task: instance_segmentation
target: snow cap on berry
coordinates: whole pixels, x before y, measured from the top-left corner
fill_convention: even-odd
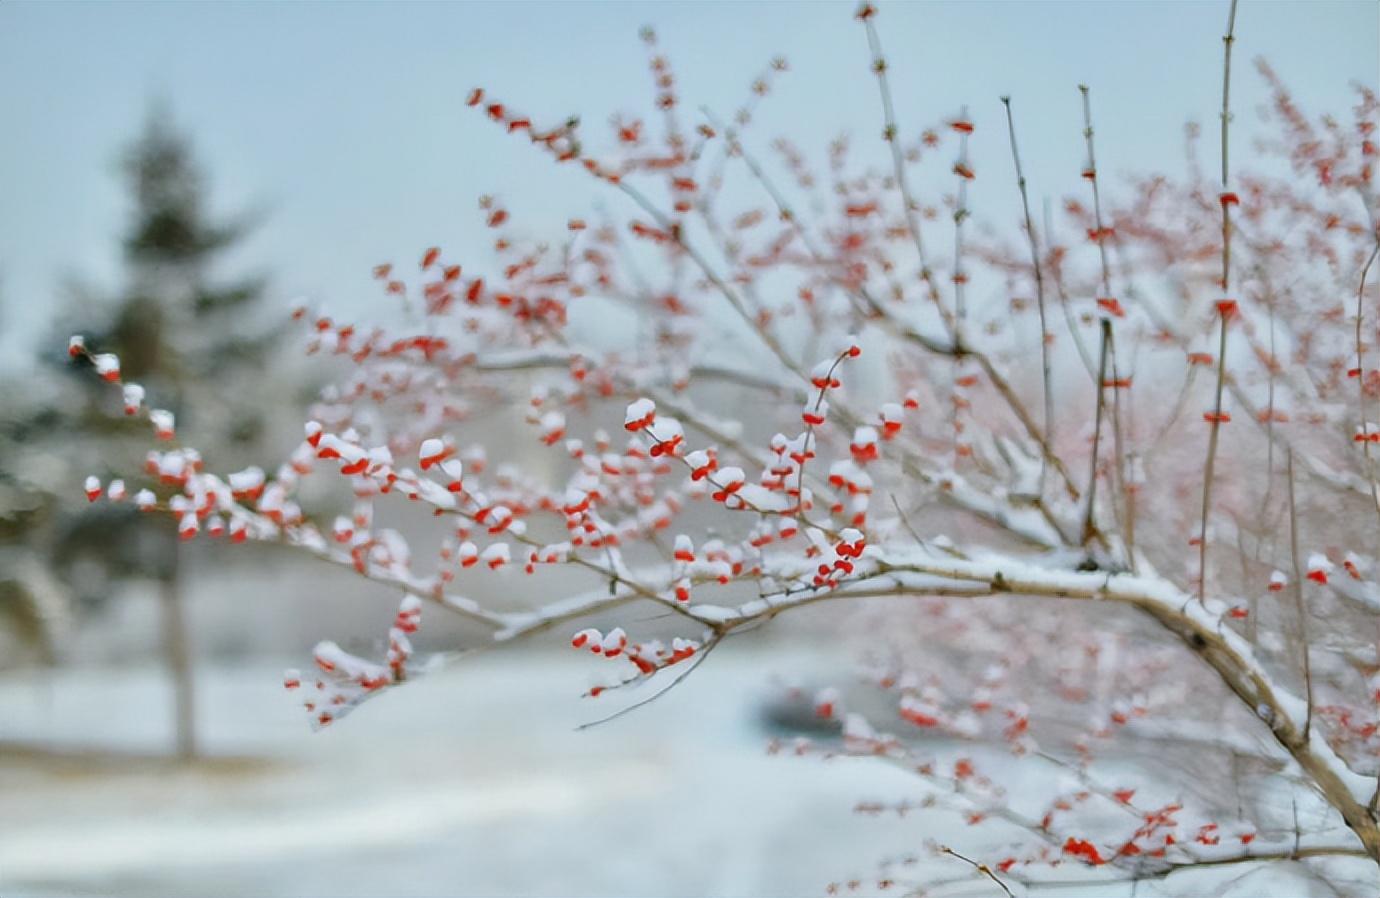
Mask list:
[[[656,407],[654,402],[650,399],[644,397],[633,401],[626,408],[624,425],[626,430],[634,432],[644,429],[654,422],[656,414]]]

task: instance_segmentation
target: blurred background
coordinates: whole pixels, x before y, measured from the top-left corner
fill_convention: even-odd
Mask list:
[[[0,893],[19,894],[810,894],[920,840],[936,822],[886,826],[848,813],[857,799],[904,790],[902,775],[877,764],[766,757],[767,740],[790,732],[769,709],[785,684],[834,680],[850,667],[825,613],[729,645],[675,693],[625,720],[575,733],[595,712],[577,699],[592,672],[550,641],[467,663],[370,704],[346,725],[314,735],[280,685],[282,667],[299,665],[318,638],[370,640],[388,625],[396,600],[355,577],[266,549],[178,543],[172,529],[81,495],[82,478],[136,473],[149,446],[145,427],[126,423],[110,391],[66,357],[68,334],[121,354],[126,377],[144,384],[216,471],[275,464],[300,440],[301,413],[324,378],[283,325],[301,297],[345,316],[383,316],[369,269],[433,245],[486,247],[475,197],[489,192],[551,232],[611,198],[461,108],[469,88],[482,85],[543,120],[650,110],[639,25],[655,25],[688,101],[729,112],[770,57],[785,54],[792,68],[758,115],[758,135],[787,134],[818,158],[839,132],[880,155],[878,108],[864,40],[848,3],[274,4],[0,3],[0,496]],[[1024,110],[1022,152],[1035,194],[1055,197],[1075,183],[1082,156],[1077,83],[1094,86],[1100,157],[1113,172],[1179,170],[1186,121],[1213,122],[1219,100],[1223,3],[960,3],[885,4],[883,26],[903,121],[930,124],[968,104],[979,122],[998,122],[997,96],[1013,92]],[[1373,2],[1244,3],[1237,24],[1239,54],[1267,57],[1306,109],[1339,108],[1351,80],[1376,87],[1380,10]],[[1246,65],[1232,88],[1245,128],[1267,93]],[[1010,191],[979,187],[972,202],[979,219],[1010,221]],[[1004,141],[975,142],[975,168],[1004,173],[1009,165]],[[460,634],[438,621],[421,648],[446,649]]]

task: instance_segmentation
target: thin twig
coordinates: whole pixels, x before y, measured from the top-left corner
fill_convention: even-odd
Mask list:
[[[940,845],[941,852],[966,863],[998,885],[1008,898],[1014,898],[1014,894],[991,869],[988,865],[973,860],[955,851],[947,846]]]
[[[1198,595],[1200,603],[1204,603],[1207,577],[1206,565],[1208,541],[1207,531],[1216,456],[1218,447],[1220,426],[1223,421],[1222,402],[1225,379],[1228,328],[1231,315],[1230,306],[1219,306],[1219,343],[1214,408],[1209,422],[1210,428],[1207,455],[1205,463],[1199,538]],[[1224,67],[1221,122],[1222,258],[1221,284],[1224,298],[1230,292],[1231,205],[1226,198],[1229,179],[1229,97],[1231,52],[1234,41],[1234,28],[1237,0],[1231,0],[1227,32],[1224,36]]]
[[[1108,335],[1109,352],[1112,370],[1113,424],[1114,450],[1117,459],[1113,470],[1118,474],[1116,486],[1119,494],[1123,499],[1123,534],[1127,564],[1132,571],[1136,571],[1135,550],[1135,527],[1136,505],[1134,488],[1126,483],[1124,465],[1126,456],[1121,423],[1121,390],[1129,388],[1130,378],[1122,379],[1118,363],[1114,335],[1109,328]]]
[[[924,548],[929,548],[926,542],[917,532],[902,509],[894,493],[890,493],[889,497],[894,507],[903,526],[916,542],[919,545]]]
[[[959,157],[954,167],[957,180],[956,198],[953,216],[954,226],[954,249],[952,283],[956,318],[954,329],[956,346],[962,346],[967,343],[965,326],[967,317],[966,290],[965,285],[967,277],[963,268],[964,250],[964,224],[970,213],[967,204],[967,182],[971,174],[968,161],[968,148],[970,131],[960,131],[960,146]],[[951,369],[951,415],[955,453],[954,464],[956,469],[963,450],[964,443],[960,438],[963,428],[959,413],[963,402],[958,392],[963,370],[963,354],[957,354]],[[969,116],[965,106],[960,112],[960,120],[966,122]]]
[[[1290,526],[1290,540],[1293,571],[1293,590],[1300,624],[1302,647],[1302,665],[1305,683],[1306,713],[1303,729],[1303,738],[1306,744],[1309,738],[1313,708],[1313,692],[1310,661],[1308,619],[1303,588],[1303,574],[1299,558],[1298,535],[1298,524],[1295,494],[1295,483],[1292,451],[1288,451],[1286,457]]]
[[[1051,279],[1056,291],[1066,325],[1084,368],[1090,380],[1095,379],[1095,370],[1091,357],[1073,314],[1062,274],[1062,265],[1057,264],[1055,251],[1057,243],[1053,229],[1050,200],[1046,196],[1042,202],[1042,217],[1051,268]]]
[[[1366,438],[1361,441],[1372,498],[1378,516],[1380,516],[1380,491],[1370,447],[1370,425],[1366,407],[1363,328],[1363,296],[1369,270],[1380,252],[1380,238],[1362,269],[1357,293],[1355,331],[1356,366],[1354,370],[1356,375],[1361,432]]]
[[[698,652],[689,664],[668,685],[651,695],[602,718],[578,725],[575,730],[581,731],[610,722],[647,705],[666,694],[684,681],[721,641],[723,637],[719,635],[706,642],[702,651]]]
[[[1095,422],[1087,490],[1087,503],[1082,532],[1082,544],[1085,548],[1094,531],[1096,492],[1100,441],[1105,404],[1105,386],[1109,347],[1111,336],[1111,325],[1109,319],[1103,318],[1101,322],[1101,345],[1097,384],[1097,397],[1095,415]]]
[[[1087,153],[1087,165],[1083,176],[1090,181],[1093,193],[1094,225],[1096,229],[1101,267],[1101,281],[1104,297],[1111,297],[1109,262],[1107,256],[1104,224],[1101,212],[1097,167],[1094,146],[1094,131],[1091,118],[1090,91],[1089,86],[1080,84],[1079,87],[1082,97],[1084,120],[1084,134]]]
[[[1029,206],[1027,184],[1019,156],[1010,96],[1002,96],[1001,100],[1005,108],[1017,184],[1021,197],[1027,241],[1030,248],[1040,326],[1040,337],[1044,414],[1043,427],[1045,438],[1050,444],[1054,444],[1052,377],[1049,350],[1051,338],[1047,324],[1043,274],[1037,238]],[[1047,465],[1042,456],[1039,484],[1039,492],[1043,496]]]
[[[1101,316],[1103,352],[1107,352],[1112,341],[1113,327],[1111,317],[1117,301],[1112,295],[1110,283],[1110,268],[1106,246],[1109,234],[1102,215],[1089,86],[1080,84],[1079,88],[1082,98],[1087,164],[1083,175],[1090,181],[1093,198],[1094,224],[1100,262],[1102,297],[1109,303]],[[1112,412],[1116,454],[1112,478],[1112,504],[1114,517],[1120,520],[1121,494],[1124,482],[1119,398],[1114,396]],[[1098,386],[1099,392],[1107,387],[1105,358],[1098,373]]]
[[[899,139],[899,133],[887,71],[887,65],[873,18],[871,14],[863,19],[869,46],[873,59],[873,71],[877,78],[884,116],[883,136],[891,152],[895,175],[904,206],[907,228],[915,246],[920,266],[920,276],[927,288],[931,302],[937,307],[952,337],[957,339],[957,331],[952,312],[944,307],[931,269],[928,263],[917,213],[918,208],[910,189]]]

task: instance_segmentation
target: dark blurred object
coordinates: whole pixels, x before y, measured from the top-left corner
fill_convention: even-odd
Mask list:
[[[69,592],[53,575],[41,555],[27,539],[39,530],[51,515],[54,503],[53,497],[41,491],[26,487],[0,469],[0,638],[4,651],[0,653],[8,665],[31,663],[51,665],[58,659],[57,643],[70,612]],[[0,451],[7,447],[5,435],[0,431]]]
[[[789,689],[770,697],[759,706],[760,723],[771,736],[779,738],[804,737],[819,740],[830,740],[840,738],[843,730],[842,722],[837,716],[821,714],[809,694],[799,689]]]

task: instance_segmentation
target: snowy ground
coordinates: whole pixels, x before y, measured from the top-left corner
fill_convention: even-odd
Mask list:
[[[818,894],[832,878],[870,871],[873,857],[915,845],[916,828],[854,817],[849,811],[857,797],[894,795],[907,787],[906,776],[878,765],[767,757],[756,713],[768,671],[758,655],[726,652],[661,701],[610,724],[577,733],[573,727],[617,705],[575,698],[587,682],[589,664],[579,658],[496,654],[383,696],[329,730],[312,734],[295,703],[279,688],[280,668],[205,671],[202,676],[203,722],[208,750],[222,760],[179,769],[156,763],[87,759],[58,764],[11,756],[0,763],[0,893],[175,895],[543,895]],[[145,750],[158,748],[166,694],[155,670],[128,672],[71,671],[56,677],[0,679],[0,738]]]
[[[807,652],[728,646],[674,692],[625,718],[583,732],[573,729],[626,699],[579,700],[594,659],[544,650],[485,656],[381,697],[326,731],[312,734],[295,702],[278,686],[281,667],[202,670],[202,728],[211,760],[183,768],[148,758],[167,742],[165,687],[156,670],[81,670],[0,678],[0,740],[116,750],[60,759],[0,750],[0,893],[5,896],[98,895],[566,896],[821,895],[828,882],[874,873],[879,858],[921,852],[926,839],[953,839],[964,827],[945,811],[873,818],[850,812],[859,799],[898,800],[917,793],[907,774],[873,761],[767,757],[760,711],[773,672],[820,671],[821,660]],[[1270,875],[1247,894],[1324,894],[1303,881]],[[930,879],[964,876],[968,870],[950,859],[925,861]],[[997,895],[993,883],[976,881],[949,894]],[[1138,894],[1168,894],[1161,883]],[[1114,894],[1104,886],[1081,894]]]

